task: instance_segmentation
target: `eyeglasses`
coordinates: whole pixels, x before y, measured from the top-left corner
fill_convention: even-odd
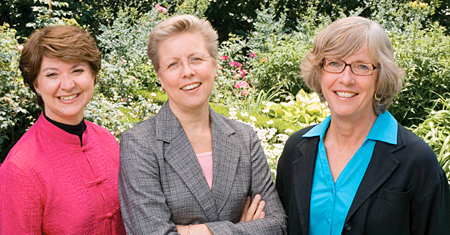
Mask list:
[[[327,60],[325,59],[322,66],[324,71],[332,73],[337,73],[335,74],[341,73],[344,71],[346,66],[350,66],[352,73],[356,75],[368,76],[373,74],[374,70],[375,69],[379,68],[370,63],[356,62],[349,64],[345,62],[337,60]]]
[[[173,61],[169,62],[165,65],[160,66],[163,71],[172,73],[176,73],[180,72],[182,67],[183,67],[183,61],[187,61],[189,66],[191,69],[195,69],[203,66],[211,56],[203,56],[195,55],[185,60]]]

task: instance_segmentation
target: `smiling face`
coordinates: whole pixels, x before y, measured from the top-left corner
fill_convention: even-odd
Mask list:
[[[39,92],[44,102],[44,108],[46,116],[55,121],[70,125],[77,125],[83,118],[84,112],[84,108],[92,98],[94,91],[94,76],[91,71],[90,66],[85,62],[67,62],[57,58],[50,58],[43,56],[39,72],[34,85],[36,91]]]
[[[159,48],[159,58],[160,66],[157,75],[162,87],[167,93],[169,98],[172,111],[188,112],[192,110],[207,108],[209,99],[212,92],[214,79],[216,74],[217,64],[214,58],[210,57],[203,38],[200,33],[181,33],[168,38],[162,42]]]
[[[338,117],[360,118],[366,115],[371,116],[375,116],[372,104],[377,82],[378,73],[378,69],[375,69],[372,75],[366,76],[356,75],[352,73],[350,66],[346,66],[343,72],[338,74],[322,71],[321,84],[322,92],[329,106],[333,116]],[[342,60],[348,64],[355,62],[360,62],[376,64],[371,58],[369,53],[366,49]],[[329,58],[332,59],[341,59],[339,58]]]

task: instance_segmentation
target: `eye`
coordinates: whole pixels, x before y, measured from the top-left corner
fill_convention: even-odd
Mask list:
[[[192,62],[190,63],[200,63],[205,60],[200,57],[194,56],[196,57],[192,57],[188,60]]]
[[[175,68],[178,64],[180,62],[174,62],[170,63],[167,67],[168,69],[173,68]]]
[[[51,72],[53,73],[48,73],[44,76],[50,78],[57,76],[56,75],[58,74],[56,73]]]
[[[359,63],[357,65],[357,69],[366,71],[369,70],[370,70],[371,66],[369,64]]]
[[[79,68],[74,70],[73,69],[73,73],[78,73],[79,74],[84,72],[84,69]]]
[[[340,67],[341,65],[341,63],[336,61],[329,61],[327,64],[327,66],[334,67]]]

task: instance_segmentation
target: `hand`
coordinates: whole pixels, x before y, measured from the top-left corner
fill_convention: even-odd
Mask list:
[[[265,217],[265,212],[263,211],[265,207],[265,202],[261,200],[261,196],[258,194],[256,194],[250,206],[251,197],[249,196],[247,197],[241,217],[240,222],[247,222],[249,221],[261,219]]]
[[[191,225],[189,229],[189,235],[196,235],[200,234],[203,235],[212,235],[211,231],[209,229],[205,224],[194,224],[196,225]],[[186,225],[176,225],[177,229],[179,234],[183,235],[187,235],[188,230],[188,226]]]

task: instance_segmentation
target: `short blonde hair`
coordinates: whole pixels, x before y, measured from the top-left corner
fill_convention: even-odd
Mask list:
[[[82,61],[88,63],[95,78],[94,82],[96,82],[97,76],[101,67],[101,53],[98,49],[94,38],[82,28],[75,26],[68,26],[58,25],[56,26],[50,26],[37,30],[31,34],[24,46],[19,63],[19,67],[21,71],[24,82],[32,91],[36,93],[34,85],[38,75],[43,57],[56,58],[66,61]],[[43,108],[44,104],[42,97],[36,95],[36,101],[39,106]]]
[[[199,19],[198,17],[191,15],[179,15],[167,19],[157,25],[150,33],[148,47],[147,52],[148,56],[152,62],[154,68],[157,73],[160,67],[159,60],[159,47],[164,40],[175,35],[183,33],[200,33],[204,40],[207,49],[209,53],[213,58],[217,59],[218,53],[218,37],[217,32],[213,29],[211,25],[207,20]]]
[[[386,33],[380,24],[374,21],[361,17],[348,17],[337,20],[328,26],[317,35],[314,42],[313,50],[307,53],[301,64],[301,74],[304,79],[306,84],[313,90],[324,100],[321,88],[321,79],[323,62],[325,58],[346,58],[363,50],[368,49],[370,55],[379,69],[377,85],[375,89],[377,97],[381,97],[381,100],[373,100],[373,108],[376,115],[385,112],[392,102],[394,96],[401,90],[402,84],[401,78],[404,74],[404,70],[398,68],[394,60],[393,48],[390,40]]]

